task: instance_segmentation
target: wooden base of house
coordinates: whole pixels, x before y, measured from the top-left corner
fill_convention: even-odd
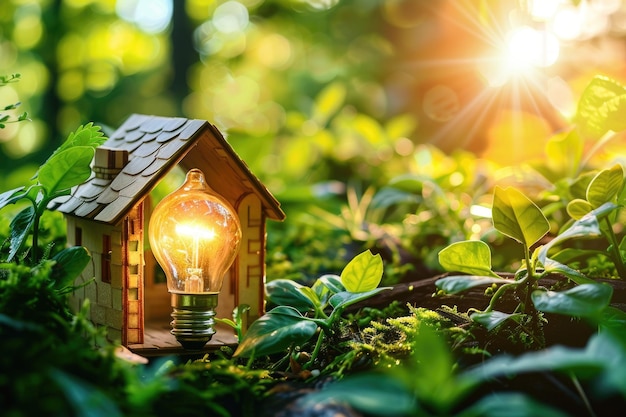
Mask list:
[[[173,355],[198,355],[198,356],[218,350],[221,346],[228,346],[235,347],[237,344],[237,339],[233,329],[229,326],[217,324],[215,327],[216,331],[212,338],[202,349],[197,351],[185,350],[170,332],[171,328],[168,324],[160,323],[146,323],[144,329],[144,344],[132,344],[127,347],[135,354],[145,357],[149,357]]]

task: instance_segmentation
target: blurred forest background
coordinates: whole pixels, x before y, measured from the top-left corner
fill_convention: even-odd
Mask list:
[[[594,74],[603,74],[622,81],[626,78],[626,7],[621,0],[26,0],[3,0],[0,9],[0,74],[21,73],[21,81],[0,88],[0,104],[21,103],[15,114],[26,111],[32,121],[8,124],[0,133],[0,191],[21,186],[76,126],[92,121],[113,130],[133,113],[206,119],[222,130],[241,157],[286,207],[288,217],[295,214],[289,207],[337,196],[350,206],[352,219],[341,218],[345,229],[351,220],[359,233],[359,204],[368,198],[368,187],[381,188],[402,174],[427,172],[431,177],[468,168],[466,160],[434,160],[434,156],[466,151],[502,166],[541,157],[546,138],[571,123],[578,96]],[[463,177],[449,175],[451,185],[461,185]]]

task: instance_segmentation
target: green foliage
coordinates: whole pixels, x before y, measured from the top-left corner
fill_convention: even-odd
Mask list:
[[[592,314],[598,314],[607,306],[612,294],[607,291],[607,286],[594,283],[576,271],[547,257],[550,248],[568,239],[595,236],[600,233],[595,215],[584,217],[576,222],[565,232],[545,245],[537,246],[531,256],[530,247],[536,244],[548,231],[549,225],[541,210],[529,199],[519,191],[511,188],[504,189],[496,188],[493,204],[494,227],[522,245],[524,256],[524,266],[517,271],[513,279],[501,278],[491,270],[489,249],[485,243],[473,241],[459,242],[446,249],[439,252],[440,263],[454,271],[480,275],[455,275],[442,278],[436,282],[437,287],[444,292],[459,293],[475,287],[497,284],[499,288],[492,293],[490,303],[484,311],[472,310],[470,317],[490,330],[494,330],[508,319],[520,320],[520,313],[512,314],[493,310],[495,305],[506,292],[513,291],[517,294],[519,305],[513,310],[529,315],[534,333],[534,337],[542,348],[543,332],[541,324],[542,318],[537,311],[570,315],[576,317],[587,317]],[[581,285],[576,288],[558,293],[548,291],[539,285],[540,279],[551,274],[561,274]],[[470,262],[467,267],[461,263],[459,259],[466,259]]]
[[[281,352],[306,343],[319,331],[317,342],[308,365],[315,362],[325,336],[331,336],[339,325],[343,311],[349,306],[373,296],[386,288],[376,288],[381,279],[383,270],[381,257],[366,251],[353,258],[344,268],[340,277],[331,275],[321,276],[310,288],[285,279],[271,281],[266,285],[268,300],[277,305],[252,324],[235,352],[234,356],[249,357],[258,357]]]
[[[529,248],[549,232],[549,223],[539,208],[531,200],[518,190],[512,187],[504,188],[496,186],[494,193],[494,198],[492,210],[492,215],[494,226],[500,232],[524,245],[525,248]]]
[[[28,120],[28,114],[24,112],[14,117],[9,114],[5,114],[0,111],[0,129],[4,129],[8,123],[14,123],[23,121]],[[0,87],[4,86],[11,83],[19,81],[21,77],[21,74],[13,74],[9,75],[0,75]],[[5,105],[2,110],[5,111],[15,110],[19,107],[21,103],[17,102],[12,104]]]
[[[609,131],[613,131],[618,132],[626,129],[626,125],[622,116],[626,105],[626,88],[613,80],[603,76],[596,76],[589,84],[583,92],[579,102],[575,118],[582,133],[596,139],[600,138]]]
[[[30,204],[17,214],[13,219],[10,225],[10,250],[6,260],[12,262],[24,247],[32,232],[32,242],[31,264],[35,264],[40,259],[37,252],[40,219],[53,199],[70,194],[71,188],[80,184],[87,180],[91,174],[91,169],[90,165],[96,148],[106,140],[99,128],[91,123],[80,127],[69,135],[67,139],[50,157],[39,169],[33,178],[36,182],[28,187],[21,187],[0,194],[0,210],[8,205],[25,200]]]

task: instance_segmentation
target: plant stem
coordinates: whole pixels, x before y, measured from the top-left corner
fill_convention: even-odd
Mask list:
[[[320,329],[320,330],[316,344],[314,349],[311,355],[311,359],[303,365],[303,369],[308,369],[308,367],[312,365],[318,355],[321,348],[322,343],[324,336],[324,330]]]
[[[512,287],[516,287],[524,283],[528,279],[528,275],[519,281],[512,283],[503,285],[499,287],[497,291],[493,294],[488,306],[484,312],[489,312],[493,310],[497,301],[508,289]]]
[[[38,241],[39,229],[40,219],[41,215],[36,205],[35,204],[34,210],[35,208],[35,213],[33,221],[33,235],[32,239],[31,258],[31,265],[36,265],[38,261]]]
[[[611,254],[614,263],[618,272],[619,277],[622,279],[626,279],[626,268],[624,265],[619,246],[618,242],[613,230],[611,222],[607,217],[605,220],[607,224],[607,232],[609,240],[611,247]]]
[[[588,398],[583,389],[577,377],[573,374],[571,374],[570,377],[572,381],[584,404],[591,417],[597,417],[596,413],[593,410],[590,403]]]

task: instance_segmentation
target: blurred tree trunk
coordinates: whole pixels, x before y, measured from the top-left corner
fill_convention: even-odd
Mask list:
[[[172,28],[170,33],[172,49],[172,65],[174,73],[171,88],[171,93],[175,103],[179,115],[184,115],[182,104],[189,91],[187,79],[188,72],[193,64],[198,60],[194,47],[193,40],[193,29],[185,10],[185,1],[173,1],[173,5]]]
[[[35,116],[43,121],[48,128],[46,144],[33,156],[42,164],[63,141],[62,132],[59,131],[58,120],[58,116],[62,106],[57,93],[57,85],[59,73],[57,50],[58,45],[64,29],[61,17],[62,0],[52,0],[42,14],[42,21],[44,28],[44,34],[37,51],[41,54],[43,63],[47,68],[49,76],[47,87],[41,98],[41,102],[40,106],[37,110]]]

